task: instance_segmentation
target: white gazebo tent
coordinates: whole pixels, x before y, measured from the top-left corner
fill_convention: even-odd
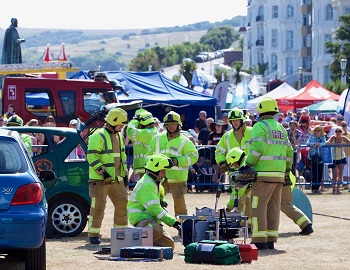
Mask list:
[[[264,95],[258,97],[247,101],[246,105],[246,109],[250,112],[252,113],[256,113],[257,112],[255,108],[256,108],[257,103],[264,97],[272,97],[276,99],[278,98],[282,98],[288,96],[297,92],[297,90],[291,86],[286,82],[285,82],[273,90],[269,92]]]

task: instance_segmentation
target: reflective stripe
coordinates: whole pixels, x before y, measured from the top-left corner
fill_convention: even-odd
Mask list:
[[[272,177],[279,177],[284,178],[285,174],[286,173],[280,172],[257,172],[258,177],[265,177],[263,176]]]
[[[150,200],[152,201],[148,201],[143,207],[146,209],[150,206],[155,204],[159,204],[161,202],[158,200]]]
[[[284,156],[263,156],[259,159],[262,160],[281,160],[285,161],[288,159]]]
[[[155,182],[151,179],[149,178],[145,178],[143,182],[139,182],[140,184],[135,186],[133,191],[131,195],[129,196],[129,200],[133,201],[131,202],[136,202],[137,200],[136,201],[136,196],[139,191],[143,186],[143,185],[147,183],[151,183],[156,186]]]
[[[274,230],[268,230],[267,232],[267,236],[270,237],[278,237],[278,231]]]
[[[143,211],[139,209],[133,209],[135,208],[131,209],[127,209],[127,213],[142,213]]]
[[[96,199],[97,198],[93,197],[91,199],[91,208],[95,208],[96,206]]]
[[[158,214],[157,218],[160,219],[167,214],[165,210],[162,211],[162,212]]]
[[[266,139],[261,137],[256,137],[258,138],[253,138],[249,141],[251,142],[258,141],[264,141],[266,143],[267,140]]]
[[[251,154],[254,156],[259,157],[257,158],[261,157],[261,154],[251,149],[250,151],[250,155]]]
[[[116,157],[120,157],[121,156],[120,153],[113,153],[113,156]]]
[[[252,208],[257,208],[258,204],[258,202],[259,198],[257,196],[253,196],[252,201]]]
[[[260,237],[266,238],[267,236],[267,232],[265,231],[258,231],[258,221],[257,217],[253,217],[251,221],[252,223],[252,236],[253,238]]]
[[[303,216],[296,221],[296,223],[299,227],[306,221],[308,221],[308,219],[305,215]]]

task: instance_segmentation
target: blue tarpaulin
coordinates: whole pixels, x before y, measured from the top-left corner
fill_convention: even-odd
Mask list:
[[[124,88],[128,96],[124,95],[121,91],[117,94],[120,102],[128,102],[136,100],[143,100],[143,107],[151,112],[162,121],[164,116],[170,109],[186,115],[187,122],[190,128],[193,128],[194,122],[201,110],[206,110],[208,117],[215,117],[215,107],[217,103],[216,98],[202,94],[191,89],[187,88],[165,76],[160,72],[138,72],[116,71],[106,71],[109,80],[117,80]],[[80,79],[86,76],[85,72],[81,71],[72,77]],[[132,117],[134,112],[129,112]]]

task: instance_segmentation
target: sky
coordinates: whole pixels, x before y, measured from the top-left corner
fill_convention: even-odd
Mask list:
[[[7,12],[2,12],[0,18],[0,28],[5,29],[11,24],[11,18],[18,18],[18,28],[71,29],[144,29],[158,27],[167,27],[180,26],[205,21],[214,22],[221,21],[232,18],[239,15],[246,16],[247,12],[246,6],[248,0],[218,0],[214,1],[192,0],[177,0],[173,1],[161,0],[118,0],[112,1],[100,0],[94,1],[64,0],[55,1],[39,0],[32,1],[24,0],[19,0],[15,1],[2,1],[1,6],[1,10]]]

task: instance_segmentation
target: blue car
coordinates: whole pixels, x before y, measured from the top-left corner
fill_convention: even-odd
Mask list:
[[[21,261],[25,261],[25,269],[29,269],[42,270],[46,269],[45,233],[47,224],[48,206],[45,195],[45,191],[41,181],[51,181],[55,179],[55,174],[51,171],[42,171],[38,177],[32,160],[23,143],[18,132],[2,129],[0,129],[0,235],[0,254],[4,254],[5,258]]]

